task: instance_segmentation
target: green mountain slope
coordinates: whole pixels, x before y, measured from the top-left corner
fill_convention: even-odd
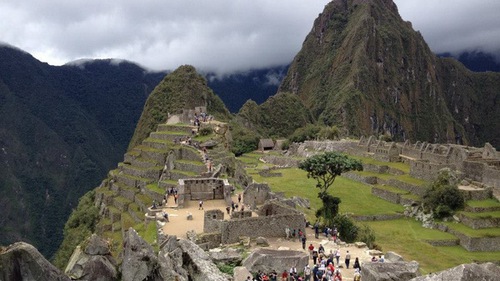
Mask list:
[[[437,58],[431,51],[420,34],[412,29],[411,23],[402,20],[394,3],[390,0],[349,1],[336,0],[328,4],[316,20],[302,47],[289,68],[288,73],[281,85],[279,92],[290,92],[296,94],[319,122],[337,125],[350,135],[391,134],[393,138],[439,142],[461,142],[479,145],[487,141],[500,147],[499,103],[500,73],[472,73],[453,60]]]
[[[206,106],[208,113],[214,115],[219,120],[227,120],[231,115],[220,98],[214,94],[212,90],[207,86],[207,82],[204,77],[197,73],[195,68],[189,65],[185,65],[180,67],[165,77],[156,87],[150,95],[147,100],[133,136],[128,148],[131,149],[139,144],[152,132],[156,130],[158,124],[166,122],[169,114],[174,114],[179,113],[184,109],[193,109],[197,106]]]
[[[118,64],[107,61],[91,61],[77,65],[53,66],[40,62],[28,54],[14,48],[5,46],[0,48],[0,199],[3,215],[0,221],[0,244],[7,244],[21,240],[32,243],[48,258],[54,253],[62,239],[62,229],[71,209],[75,207],[79,197],[99,183],[109,169],[119,161],[125,151],[147,95],[162,78],[163,74],[145,73],[143,69],[131,63],[123,62]]]

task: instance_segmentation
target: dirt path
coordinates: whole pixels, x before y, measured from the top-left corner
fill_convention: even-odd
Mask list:
[[[169,222],[164,225],[163,229],[164,233],[171,235],[175,235],[180,238],[186,238],[186,231],[193,230],[197,233],[203,233],[203,219],[205,210],[214,209],[219,209],[225,213],[226,204],[224,200],[212,200],[204,201],[203,206],[203,210],[199,210],[198,201],[186,201],[184,208],[180,209],[172,208],[175,206],[173,197],[171,195],[168,200],[167,207],[163,209],[169,214]],[[324,235],[320,235],[318,239],[314,238],[314,229],[306,229],[306,235],[307,239],[306,250],[302,250],[302,245],[298,239],[292,240],[288,240],[284,238],[267,238],[270,244],[268,248],[275,249],[283,248],[300,251],[308,251],[307,248],[311,242],[316,249],[322,244],[327,254],[336,249],[340,249],[341,253],[340,263],[343,265],[346,252],[349,251],[351,255],[351,265],[349,269],[341,268],[341,272],[345,280],[351,280],[354,272],[352,265],[357,256],[361,263],[370,261],[371,256],[368,255],[366,248],[357,248],[354,246],[338,246],[332,241],[328,241]],[[187,220],[187,214],[192,214],[193,220]],[[234,195],[232,201],[237,202],[237,195]],[[311,267],[313,266],[311,258],[309,262]],[[228,215],[224,217],[228,220]]]

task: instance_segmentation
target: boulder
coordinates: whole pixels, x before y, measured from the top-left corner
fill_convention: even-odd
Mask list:
[[[226,264],[232,264],[237,265],[241,264],[241,263],[243,259],[242,254],[238,250],[231,248],[225,248],[219,251],[212,251],[215,249],[209,250],[209,254],[213,262],[217,264],[221,263]]]
[[[188,240],[181,239],[178,242],[182,251],[182,256],[183,268],[188,272],[189,276],[189,280],[196,281],[226,281],[232,278],[226,274],[222,273],[212,261],[209,255],[204,251],[199,246],[192,242]]]
[[[269,272],[275,270],[278,272],[283,272],[284,270],[288,270],[293,266],[299,269],[304,268],[308,264],[309,258],[309,253],[301,251],[285,250],[276,250],[264,248],[258,248],[251,253],[244,261],[243,259],[242,265],[249,269],[250,272],[256,272],[261,269],[264,272]]]
[[[238,281],[241,280],[247,280],[247,278],[249,275],[252,279],[253,277],[253,276],[249,270],[246,267],[242,266],[238,266],[240,267],[235,267],[234,270],[233,277],[234,275],[234,280]]]
[[[116,261],[114,259],[111,255],[108,242],[95,234],[93,234],[86,242],[86,246],[83,252],[79,246],[76,247],[66,267],[65,272],[73,280],[90,280],[111,281],[118,280],[118,273]]]
[[[95,234],[92,234],[88,241],[87,245],[84,252],[89,255],[110,255],[111,253],[108,242],[102,238]]]
[[[369,250],[368,253],[370,256],[381,256],[383,253],[381,251],[377,250]]]
[[[394,252],[390,251],[384,255],[385,261],[390,262],[403,262],[404,260],[402,256]]]
[[[264,237],[258,237],[255,239],[256,245],[263,247],[268,247],[269,245],[269,244],[268,240]]]
[[[40,254],[36,248],[29,244],[22,242],[17,242],[1,250],[0,257],[0,280],[33,281],[63,281],[70,281],[70,278],[65,275],[57,268],[48,261]]]
[[[499,280],[500,272],[500,267],[492,263],[488,263],[480,264],[470,263],[472,264],[463,264],[453,268],[436,273],[431,274],[414,278],[409,281],[440,281],[445,280],[462,281],[475,280],[488,281],[492,281]]]
[[[364,248],[366,247],[366,243],[362,242],[355,242],[354,245],[358,248]]]
[[[158,266],[158,259],[151,245],[144,241],[133,228],[129,228],[125,235],[124,239],[123,262],[121,267],[122,275],[122,280],[127,281],[141,281],[146,279],[149,280],[160,280],[157,270]]]
[[[362,281],[388,281],[409,280],[418,276],[419,276],[419,270],[418,272],[419,264],[415,261],[410,262],[396,262],[392,263],[380,262],[371,262],[361,264],[361,275],[363,276]]]

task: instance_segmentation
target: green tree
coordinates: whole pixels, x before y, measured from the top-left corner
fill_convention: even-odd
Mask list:
[[[317,183],[316,186],[320,191],[318,197],[322,200],[327,194],[328,189],[334,182],[336,177],[341,175],[342,173],[355,170],[361,171],[363,169],[362,164],[359,160],[353,159],[343,154],[336,152],[325,152],[325,153],[312,156],[299,163],[299,168],[307,172],[307,177],[316,179]]]
[[[439,171],[437,179],[431,183],[430,187],[426,191],[423,197],[425,206],[434,212],[434,218],[442,218],[450,216],[456,211],[464,207],[465,203],[464,197],[458,188],[458,178],[456,174],[448,168],[444,168]]]
[[[328,225],[333,225],[333,219],[337,216],[339,209],[339,204],[341,203],[341,199],[339,197],[335,197],[329,194],[327,194],[322,198],[323,206],[319,209],[316,212],[316,217],[318,218],[323,217],[325,220],[325,224]]]

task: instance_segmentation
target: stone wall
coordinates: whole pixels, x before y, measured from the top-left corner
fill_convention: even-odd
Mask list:
[[[489,166],[485,167],[483,174],[483,183],[489,186],[496,188],[500,188],[500,168],[497,163],[495,166]]]
[[[225,199],[229,205],[231,193],[233,187],[228,183],[227,179],[209,178],[192,178],[190,179],[178,179],[178,206],[183,208],[185,200],[204,200]]]
[[[401,198],[400,194],[395,193],[390,191],[375,187],[372,187],[372,194],[387,201],[397,204],[400,204],[401,200],[400,198]]]
[[[454,170],[454,167],[450,167],[449,165],[445,164],[438,164],[430,162],[416,160],[412,160],[409,162],[410,166],[410,176],[420,179],[428,181],[430,181],[434,180],[437,176],[440,169],[448,167]]]
[[[243,202],[248,206],[254,206],[264,204],[264,202],[270,198],[270,194],[271,190],[269,186],[267,184],[263,183],[264,184],[256,183],[251,183],[246,187],[244,192],[243,193]]]
[[[500,218],[477,218],[469,217],[465,215],[461,214],[459,214],[460,221],[464,224],[473,229],[491,228],[496,227],[500,227]]]
[[[402,218],[404,216],[401,214],[383,214],[379,215],[353,215],[352,218],[358,221],[377,221],[390,220],[394,220]]]
[[[359,174],[355,172],[346,172],[348,173],[343,173],[342,176],[349,179],[364,183],[369,184],[377,184],[379,179],[375,176],[366,176]]]
[[[253,238],[261,236],[266,237],[285,237],[285,228],[288,227],[291,229],[301,229],[305,231],[305,218],[303,214],[297,213],[293,213],[291,214],[247,218],[239,219],[235,219],[221,222],[221,231],[222,235],[221,242],[224,244],[229,244],[238,242],[240,236],[247,236]]]
[[[496,251],[500,251],[500,237],[470,237],[464,234],[449,228],[445,225],[441,224],[437,224],[437,228],[442,231],[448,232],[456,236],[460,241],[460,245],[469,251],[483,251],[487,252]]]
[[[412,194],[417,195],[421,197],[425,194],[426,187],[424,186],[420,186],[412,184],[398,180],[394,179],[391,179],[386,181],[382,180],[379,180],[379,183],[394,186],[400,189],[407,191]]]
[[[221,230],[221,223],[224,219],[224,215],[226,214],[220,210],[217,209],[213,210],[208,210],[204,212],[204,225],[203,232],[208,233],[216,232],[220,232]]]

